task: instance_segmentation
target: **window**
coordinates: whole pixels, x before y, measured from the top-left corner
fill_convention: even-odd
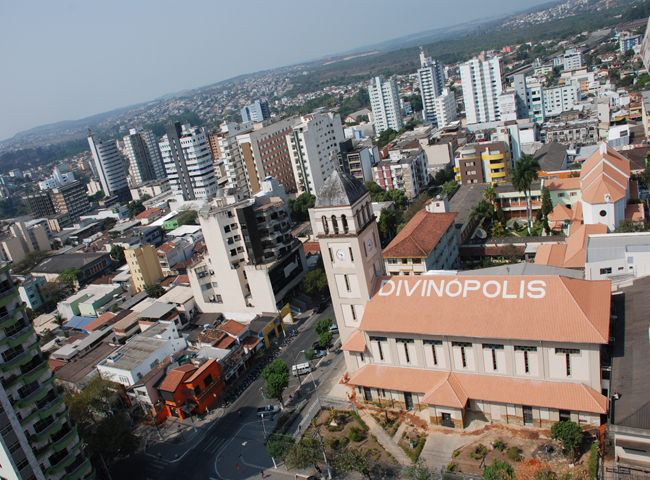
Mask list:
[[[360,354],[360,361],[363,362],[365,361],[364,357],[364,353],[362,351]]]
[[[348,274],[344,275],[344,278],[347,291],[349,292],[351,291],[349,279]]]
[[[628,257],[627,259],[627,263],[629,264],[634,263],[634,258],[632,257]]]
[[[159,361],[157,358],[155,361],[150,364],[150,369],[152,369],[156,367],[159,363]]]
[[[514,349],[516,351],[522,351],[524,355],[525,374],[526,373],[530,373],[528,352],[535,352],[537,351],[537,347],[520,346],[515,346]]]
[[[603,217],[607,216],[607,211],[605,210],[601,210],[599,213],[600,216]]]
[[[221,295],[217,295],[215,296],[216,300],[216,303],[223,303]]]
[[[355,320],[356,322],[357,318],[355,309],[355,305],[350,305],[351,309],[352,316],[353,320]]]
[[[504,346],[503,345],[491,344],[483,344],[483,349],[490,349],[492,352],[492,354],[493,370],[497,371],[497,363],[496,350],[503,350]]]
[[[350,259],[353,263],[354,261],[354,256],[353,251],[351,247],[349,247]]]
[[[16,442],[9,446],[8,448],[9,452],[13,454],[14,453],[21,448],[19,441],[16,441]]]
[[[338,223],[335,216],[334,215],[331,217],[332,225],[335,235],[339,233]]]
[[[467,369],[467,365],[465,348],[471,348],[472,344],[468,342],[452,342],[452,347],[459,347],[461,352],[462,367]]]
[[[327,249],[329,250],[329,254],[331,262],[334,262],[333,253],[332,248],[330,247]]]
[[[395,340],[398,343],[402,343],[404,347],[406,361],[407,363],[411,363],[408,349],[408,344],[413,343],[414,343],[414,339],[407,339],[399,338]]]
[[[212,286],[215,288],[219,287],[218,286],[218,283],[216,282],[212,282]]]
[[[231,257],[236,256],[237,254],[236,249],[231,249],[230,252]]]
[[[329,229],[327,220],[325,216],[322,216],[322,219],[321,219],[323,227],[325,234],[329,234]]]
[[[600,273],[601,275],[610,274],[612,273],[612,268],[610,267],[606,267],[608,268],[602,268],[600,269]]]
[[[381,343],[383,342],[387,342],[387,337],[378,337],[370,336],[369,339],[371,341],[376,341],[377,343],[380,360],[384,361],[384,357],[382,348]]]
[[[556,354],[564,354],[566,359],[566,373],[567,377],[571,376],[571,355],[580,355],[580,349],[572,349],[556,348],[555,351]]]
[[[347,220],[345,215],[342,215],[341,217],[341,221],[344,233],[349,233],[349,229]]]
[[[227,233],[229,233],[231,230],[230,226],[226,225],[224,228],[224,232]]]
[[[434,365],[438,365],[438,363],[436,351],[435,346],[438,345],[442,345],[442,341],[438,340],[423,340],[423,344],[426,345],[431,345],[432,352],[433,356],[433,361]]]
[[[558,197],[560,198],[565,197],[565,193],[558,193]]]
[[[201,394],[201,390],[200,386],[196,386],[193,391],[194,396],[197,397]]]

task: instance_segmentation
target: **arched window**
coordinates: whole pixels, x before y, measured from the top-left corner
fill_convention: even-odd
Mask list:
[[[335,234],[338,234],[339,232],[338,223],[335,216],[333,215],[331,218],[333,230]]]
[[[366,207],[368,220],[371,220],[372,218],[372,213],[370,203],[366,204]]]
[[[342,214],[341,219],[343,230],[344,233],[349,233],[348,223],[345,215],[343,215]]]
[[[366,218],[365,210],[362,207],[361,210],[361,216],[363,223],[363,225],[365,225],[367,221]]]
[[[322,221],[323,229],[325,233],[325,234],[329,234],[329,229],[326,216],[322,216]]]

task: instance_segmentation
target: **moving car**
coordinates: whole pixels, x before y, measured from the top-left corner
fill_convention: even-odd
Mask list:
[[[257,415],[260,416],[264,415],[265,417],[270,416],[272,416],[279,412],[279,406],[268,405],[264,407],[262,407],[257,409]]]
[[[312,370],[309,363],[303,363],[295,365],[292,368],[292,375],[297,376],[298,374],[302,375],[310,373]]]

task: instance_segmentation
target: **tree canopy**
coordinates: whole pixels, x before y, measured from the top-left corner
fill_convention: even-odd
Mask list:
[[[483,475],[484,480],[513,480],[515,477],[515,473],[513,467],[508,463],[499,459],[495,458],[490,465],[486,466]]]
[[[57,277],[57,281],[62,283],[66,285],[70,288],[74,288],[77,284],[79,279],[83,276],[83,272],[80,270],[73,267],[69,267]]]
[[[269,397],[277,400],[282,404],[283,393],[289,384],[289,366],[281,359],[277,359],[265,367],[260,375],[266,382],[267,393]]]
[[[295,199],[289,199],[288,202],[289,211],[293,222],[303,222],[309,220],[309,215],[308,210],[314,207],[316,199],[314,195],[304,192]]]
[[[514,188],[519,191],[524,193],[526,197],[527,207],[527,223],[529,236],[531,232],[532,211],[531,198],[531,188],[532,182],[538,178],[538,173],[541,168],[539,163],[532,155],[524,154],[515,164],[511,174],[511,181]]]
[[[146,208],[143,204],[143,200],[141,199],[139,200],[133,201],[128,204],[128,208],[129,218],[133,218],[146,210]]]
[[[13,271],[17,274],[22,274],[27,273],[35,266],[50,255],[50,252],[46,250],[37,250],[39,251],[28,252],[22,260],[18,264],[14,266]]]
[[[572,421],[560,421],[553,424],[551,428],[551,438],[560,441],[564,449],[571,452],[572,461],[575,457],[574,453],[576,448],[582,442],[584,435],[582,428],[576,423]]]
[[[158,284],[155,284],[151,285],[145,285],[145,291],[147,295],[153,298],[158,298],[165,294],[165,290],[159,285]]]
[[[124,253],[125,249],[123,246],[119,245],[114,245],[111,249],[110,253],[110,257],[115,261],[121,264],[125,262],[125,255]]]

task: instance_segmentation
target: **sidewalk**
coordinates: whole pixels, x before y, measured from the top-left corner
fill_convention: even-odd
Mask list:
[[[421,453],[420,458],[426,461],[428,467],[434,469],[446,468],[449,463],[453,461],[452,455],[454,451],[462,447],[468,443],[475,441],[478,437],[472,437],[468,438],[462,436],[458,433],[438,431],[430,429],[426,442]]]
[[[411,460],[406,454],[393,440],[368,412],[365,410],[359,410],[359,414],[361,418],[368,426],[371,432],[377,439],[382,446],[402,465],[408,465],[413,464]]]

